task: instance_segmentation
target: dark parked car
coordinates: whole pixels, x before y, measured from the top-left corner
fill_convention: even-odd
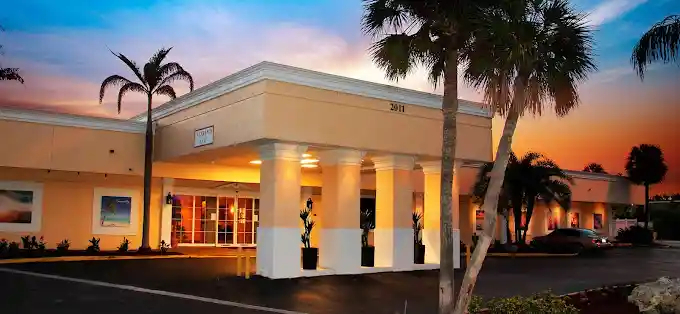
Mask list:
[[[613,245],[608,238],[590,229],[568,228],[562,228],[560,229],[556,229],[549,234],[548,235],[536,237],[532,240],[531,245],[539,249],[550,251],[565,251],[577,253],[581,253],[587,251],[600,251],[606,249],[611,248]]]

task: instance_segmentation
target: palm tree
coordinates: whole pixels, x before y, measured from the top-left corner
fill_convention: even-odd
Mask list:
[[[584,167],[583,172],[600,173],[604,174],[608,173],[606,172],[601,164],[592,162],[588,164]]]
[[[2,68],[0,65],[0,81],[7,80],[12,80],[17,81],[23,84],[24,82],[23,78],[22,77],[19,73],[19,69],[17,68]],[[4,31],[4,27],[0,26],[0,31]],[[2,45],[0,45],[0,51],[2,51]]]
[[[452,220],[451,207],[452,196],[453,166],[456,144],[456,116],[458,109],[458,68],[460,56],[459,50],[469,42],[472,32],[476,27],[476,19],[482,12],[481,0],[364,0],[364,13],[362,19],[362,28],[364,33],[373,37],[374,43],[370,50],[373,60],[378,67],[384,70],[388,79],[395,81],[405,77],[419,66],[427,68],[432,85],[443,81],[444,92],[442,104],[443,120],[443,132],[441,174],[440,239],[440,280],[439,313],[450,313],[453,309],[453,297],[454,297]]]
[[[659,146],[648,144],[641,144],[641,145],[633,147],[627,158],[627,162],[625,166],[629,180],[635,184],[640,185],[644,185],[645,189],[644,223],[644,227],[648,229],[649,213],[649,186],[663,181],[668,169],[663,156],[663,153]]]
[[[501,243],[505,244],[510,239],[509,218],[509,214],[513,207],[512,201],[514,200],[507,184],[507,180],[505,180],[500,193],[496,212],[502,216],[503,216],[503,224],[501,229],[504,230],[504,238],[501,239]],[[483,206],[484,199],[487,192],[490,179],[489,175],[493,168],[494,164],[493,162],[488,162],[482,166],[473,187],[472,198],[473,203],[481,207]],[[507,169],[506,171],[506,178],[507,176]]]
[[[526,154],[519,160],[511,158],[511,163],[508,167],[512,177],[507,179],[510,185],[520,185],[523,192],[523,201],[526,205],[526,212],[525,227],[528,227],[536,204],[539,201],[549,204],[556,201],[566,212],[571,206],[571,193],[570,184],[574,183],[573,179],[568,175],[553,161],[538,153],[531,152]],[[514,213],[516,228],[517,231],[521,223],[521,209],[515,207]],[[526,237],[527,229],[521,231],[521,236],[517,239],[519,243],[526,243]]]
[[[149,224],[153,146],[152,109],[152,100],[154,95],[163,95],[172,99],[176,99],[176,92],[170,84],[178,80],[188,81],[190,92],[194,87],[193,77],[176,62],[162,63],[172,48],[162,48],[155,53],[144,66],[141,71],[136,63],[120,53],[112,53],[128,66],[139,81],[135,82],[119,75],[111,75],[102,82],[100,89],[99,102],[102,103],[106,89],[120,86],[118,93],[117,104],[118,113],[120,113],[123,96],[130,92],[138,92],[147,95],[147,115],[146,124],[145,147],[143,215],[143,233],[140,251],[150,250],[149,241]]]
[[[640,78],[644,79],[645,70],[649,64],[660,61],[664,63],[669,63],[678,60],[678,56],[680,52],[680,15],[669,15],[661,21],[653,25],[641,38],[638,43],[634,46],[631,61]]]
[[[497,7],[487,10],[485,25],[475,31],[473,44],[462,52],[466,61],[465,80],[472,86],[483,90],[486,102],[506,119],[496,155],[494,167],[490,174],[491,181],[484,202],[484,211],[489,212],[496,208],[510,154],[512,139],[519,118],[526,113],[542,115],[545,105],[550,103],[557,116],[564,116],[579,103],[577,84],[586,79],[588,74],[596,69],[592,55],[592,31],[586,24],[585,15],[578,13],[569,5],[568,0],[497,0]],[[456,307],[456,313],[462,313],[467,309],[473,288],[492,239],[496,223],[496,215],[486,215],[483,230],[465,275]]]

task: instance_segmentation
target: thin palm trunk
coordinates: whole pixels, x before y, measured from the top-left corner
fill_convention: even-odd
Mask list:
[[[453,312],[455,295],[454,286],[454,265],[453,260],[454,256],[454,245],[459,245],[453,242],[452,196],[454,168],[454,163],[456,147],[458,99],[457,95],[458,75],[457,63],[458,57],[458,52],[453,50],[447,61],[444,77],[444,92],[442,105],[443,119],[443,131],[440,193],[441,197],[440,210],[440,252],[439,307],[439,314],[448,314]]]
[[[519,118],[518,108],[522,107],[516,104],[509,112],[505,124],[496,155],[493,168],[490,174],[490,182],[484,200],[482,208],[483,212],[488,213],[494,212],[497,207],[505,176],[506,169],[510,156],[510,151],[512,140]],[[471,258],[471,263],[467,267],[459,293],[455,311],[454,314],[462,314],[467,313],[469,304],[476,281],[493,238],[497,220],[497,215],[490,214],[485,216],[482,232]],[[522,84],[516,84],[516,90],[514,103],[520,104],[524,104],[524,90]]]
[[[521,242],[521,243],[526,244],[527,236],[527,231],[533,214],[533,210],[535,205],[535,196],[529,196],[528,200],[527,201],[527,209],[525,221],[525,227],[527,230],[524,231],[522,235]]]
[[[142,251],[150,251],[149,238],[150,201],[151,191],[152,167],[153,143],[152,107],[152,94],[147,94],[148,98],[147,119],[146,124],[145,147],[144,180],[143,195],[143,219],[142,242],[141,246],[138,250]]]
[[[644,228],[648,230],[648,223],[650,219],[649,202],[649,184],[645,183],[644,185],[645,191],[645,196],[644,213],[645,217],[644,218]]]

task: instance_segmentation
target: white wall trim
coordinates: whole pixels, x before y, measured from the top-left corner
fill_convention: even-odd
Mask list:
[[[140,198],[139,191],[135,190],[123,189],[101,188],[94,188],[93,197],[93,206],[92,211],[93,215],[92,226],[92,234],[99,235],[137,235],[139,227]],[[128,227],[105,227],[100,225],[101,213],[101,200],[103,196],[131,197],[130,222]]]
[[[626,180],[626,178],[622,176],[615,175],[609,174],[595,173],[579,171],[569,170],[565,170],[565,173],[574,178],[594,180],[603,181],[608,181],[612,182],[617,181]]]
[[[0,222],[0,231],[7,232],[39,232],[41,229],[43,202],[43,184],[35,182],[15,181],[0,181],[0,190],[17,191],[29,191],[33,192],[32,198],[32,203],[30,208],[25,208],[31,210],[31,219],[30,223],[22,223]],[[21,208],[7,208],[13,205],[19,205],[0,194],[0,216],[5,216],[2,214],[10,214],[4,211],[9,211]]]
[[[152,119],[157,120],[168,116],[172,114],[243,87],[265,80],[272,80],[351,94],[391,101],[406,104],[435,108],[441,108],[442,96],[435,94],[386,85],[289,66],[265,61],[244,69],[159,106],[153,110]],[[491,118],[492,114],[488,109],[482,108],[482,104],[464,100],[459,100],[459,113]],[[146,114],[144,113],[131,118],[137,121],[146,121]]]
[[[15,109],[5,108],[0,108],[0,120],[4,120],[24,122],[45,124],[70,127],[79,127],[92,129],[133,133],[145,133],[145,123],[137,121],[92,117],[57,113],[53,113],[34,110]]]

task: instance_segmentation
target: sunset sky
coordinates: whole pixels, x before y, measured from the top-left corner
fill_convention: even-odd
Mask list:
[[[5,47],[0,62],[1,67],[19,67],[26,83],[0,82],[0,106],[21,107],[79,114],[128,118],[145,110],[141,97],[128,97],[120,115],[116,114],[114,92],[107,96],[104,105],[98,105],[98,88],[104,77],[113,74],[131,75],[108,49],[121,52],[142,64],[161,46],[175,47],[168,58],[182,64],[193,76],[198,87],[264,60],[429,92],[441,93],[441,86],[434,87],[429,84],[423,71],[414,72],[408,79],[397,83],[387,81],[382,72],[373,65],[367,51],[372,39],[362,35],[360,28],[362,5],[360,0],[183,1],[163,0],[76,1],[25,0],[4,3],[0,15],[0,23],[6,31],[0,34],[0,43]],[[588,22],[595,30],[596,55],[599,69],[580,89],[582,105],[566,117],[558,119],[550,114],[539,117],[527,117],[520,121],[513,149],[520,154],[530,150],[543,153],[565,168],[579,170],[588,162],[599,162],[610,173],[624,172],[625,159],[632,146],[645,143],[661,145],[670,169],[665,182],[653,188],[653,193],[680,192],[680,88],[680,67],[676,64],[652,66],[643,83],[635,74],[628,60],[634,43],[655,22],[670,14],[680,14],[680,0],[573,0],[574,7],[589,13]],[[480,93],[466,86],[459,86],[461,98],[480,101]],[[494,119],[495,142],[504,122]],[[158,98],[154,106],[167,100]]]

